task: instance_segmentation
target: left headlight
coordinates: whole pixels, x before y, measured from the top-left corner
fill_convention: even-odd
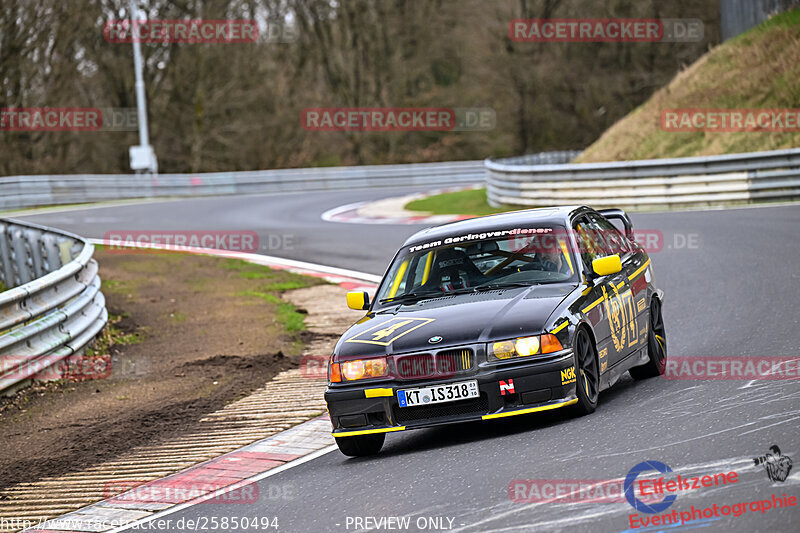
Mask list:
[[[560,351],[563,347],[558,339],[553,334],[544,334],[540,335],[519,338],[489,343],[487,352],[490,359],[505,360],[513,358],[531,356],[539,354],[545,354]]]
[[[329,379],[333,382],[352,381],[362,379],[382,377],[388,375],[388,362],[386,357],[377,357],[368,359],[348,361],[340,363],[330,363]]]

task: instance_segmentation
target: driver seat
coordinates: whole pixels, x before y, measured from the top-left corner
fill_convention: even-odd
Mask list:
[[[433,279],[438,279],[440,288],[445,292],[472,286],[476,279],[484,276],[480,271],[463,251],[450,248],[439,251],[436,258],[437,277]]]

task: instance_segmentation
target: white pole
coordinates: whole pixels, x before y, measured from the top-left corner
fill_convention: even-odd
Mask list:
[[[155,157],[149,142],[145,88],[143,77],[143,70],[141,50],[138,38],[138,32],[134,31],[133,27],[137,18],[135,0],[129,0],[130,17],[131,21],[132,40],[134,55],[135,83],[140,143],[137,151],[147,153],[149,162],[146,165],[148,170],[152,172],[157,172],[157,165]],[[140,167],[133,170],[140,170]]]
[[[135,82],[139,127],[140,145],[145,146],[149,145],[149,140],[147,120],[145,90],[142,71],[142,61],[140,44],[137,37],[136,32],[134,32],[132,41],[134,54]],[[129,0],[131,24],[133,26],[136,13],[135,0]]]

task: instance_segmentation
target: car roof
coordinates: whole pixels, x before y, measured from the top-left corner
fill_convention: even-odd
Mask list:
[[[468,233],[494,231],[518,227],[523,224],[566,224],[574,212],[581,210],[589,210],[587,206],[575,205],[529,209],[473,218],[424,229],[414,234],[406,240],[403,246],[411,245]]]

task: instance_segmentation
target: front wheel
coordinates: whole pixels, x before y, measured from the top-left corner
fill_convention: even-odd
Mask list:
[[[595,347],[589,335],[585,329],[581,328],[576,333],[574,348],[576,363],[576,392],[578,400],[573,409],[578,415],[585,415],[594,412],[597,406],[599,395],[599,373]]]
[[[385,433],[378,433],[348,437],[343,437],[335,438],[336,443],[340,450],[343,454],[352,457],[357,457],[377,454],[381,449],[385,440]]]
[[[639,380],[650,378],[663,374],[665,370],[667,357],[666,344],[666,334],[659,299],[653,298],[650,309],[648,340],[648,361],[644,365],[631,368],[630,373],[633,378]]]

